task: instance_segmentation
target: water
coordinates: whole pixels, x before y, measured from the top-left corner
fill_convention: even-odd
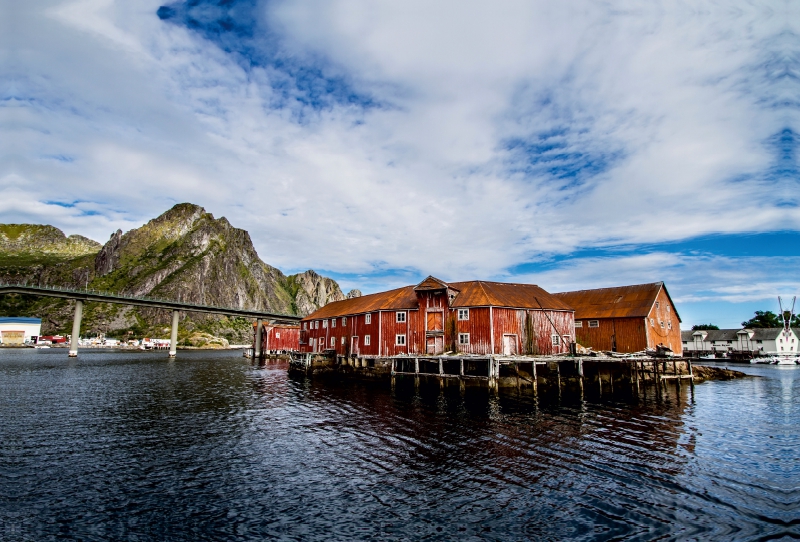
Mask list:
[[[688,386],[670,390],[661,402],[651,393],[645,400],[544,398],[502,392],[496,397],[484,389],[423,387],[327,382],[289,377],[283,365],[254,366],[238,352],[180,352],[177,361],[166,361],[164,353],[83,351],[77,360],[68,360],[65,351],[0,350],[0,540],[256,540],[270,538],[305,540],[446,540],[455,539],[509,540],[800,539],[798,444],[799,367],[749,366],[741,368],[758,378],[697,384],[693,399]]]

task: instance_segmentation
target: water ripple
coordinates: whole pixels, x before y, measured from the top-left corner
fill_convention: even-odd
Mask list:
[[[259,540],[267,538],[298,540],[451,540],[517,540],[790,539],[800,537],[800,464],[797,454],[798,370],[748,366],[758,378],[698,385],[695,390],[670,388],[662,399],[650,390],[637,400],[552,398],[513,393],[494,395],[485,389],[399,381],[394,389],[384,384],[312,380],[287,376],[284,364],[255,366],[232,353],[182,353],[176,361],[166,361],[161,355],[89,352],[69,361],[58,351],[13,351],[0,354],[0,540]]]

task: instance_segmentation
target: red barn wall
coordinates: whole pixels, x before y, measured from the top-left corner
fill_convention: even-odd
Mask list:
[[[262,331],[262,352],[273,350],[296,351],[299,349],[300,326],[272,326],[265,324]]]
[[[597,351],[612,351],[614,344],[614,336],[616,340],[616,352],[631,353],[644,350],[648,344],[647,331],[645,327],[645,319],[640,317],[633,317],[629,318],[622,318],[590,319],[598,320],[599,328],[589,328],[589,319],[581,320],[583,327],[575,329],[576,341],[583,346],[589,347]]]
[[[682,355],[682,344],[680,330],[680,324],[675,309],[666,293],[663,287],[659,292],[656,299],[658,307],[654,304],[648,315],[647,328],[647,346],[654,349],[660,344],[670,347],[675,354]],[[664,328],[660,327],[663,321]],[[652,325],[650,321],[652,318]]]

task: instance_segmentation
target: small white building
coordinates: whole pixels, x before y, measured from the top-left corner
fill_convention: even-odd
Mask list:
[[[798,330],[794,329],[772,328],[737,329],[682,331],[683,350],[688,353],[699,352],[710,354],[726,354],[730,352],[750,352],[756,355],[797,354],[800,350],[800,342],[798,338]]]
[[[41,319],[37,318],[19,317],[0,317],[0,344],[7,345],[21,345],[32,342],[36,342],[41,333]]]

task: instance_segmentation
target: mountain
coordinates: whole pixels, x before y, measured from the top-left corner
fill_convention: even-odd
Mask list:
[[[337,283],[311,270],[288,277],[259,258],[246,231],[233,227],[225,217],[217,219],[196,204],[179,204],[141,227],[124,233],[120,230],[112,234],[104,246],[80,236],[66,237],[63,232],[51,226],[27,225],[0,225],[0,280],[33,284],[83,288],[140,296],[144,295],[208,305],[254,309],[287,314],[305,315],[329,302],[346,298]],[[130,331],[135,335],[161,333],[170,316],[163,311],[130,307],[122,305],[88,304],[85,313],[86,332],[104,332],[112,335]],[[23,313],[43,316],[43,332],[67,331],[71,320],[71,304],[64,301],[45,299],[4,300],[0,297],[0,314]],[[249,342],[251,323],[245,320],[195,314],[184,315],[183,329],[219,334],[232,342]]]

